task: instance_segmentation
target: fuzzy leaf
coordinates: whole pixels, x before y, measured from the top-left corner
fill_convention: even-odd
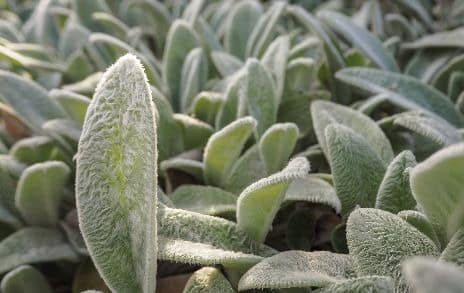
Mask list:
[[[42,274],[41,272],[31,266],[27,265],[23,265],[11,271],[3,277],[0,287],[3,293],[21,293],[36,292],[51,293],[53,292],[46,278]]]
[[[346,280],[327,286],[316,292],[319,293],[350,293],[354,292],[359,293],[374,293],[372,292],[393,293],[394,291],[394,283],[392,279],[388,277],[382,276],[367,276],[365,277],[360,277]]]
[[[205,148],[203,161],[204,163],[204,174],[206,182],[213,185],[222,186],[230,171],[234,163],[240,154],[246,141],[256,126],[256,120],[250,116],[236,120],[211,136]]]
[[[464,276],[464,271],[463,269],[451,264],[438,262],[432,259],[421,257],[416,257],[405,262],[403,266],[403,271],[408,283],[414,292],[427,293],[443,292],[444,293],[455,293],[464,292],[464,284],[463,280]]]
[[[259,242],[263,242],[267,234],[271,227],[274,218],[284,198],[286,189],[293,180],[304,177],[309,172],[309,163],[305,158],[299,157],[289,162],[288,166],[281,171],[258,181],[247,187],[240,195],[237,202],[237,222],[239,227],[244,231],[253,239]]]
[[[396,282],[396,289],[406,288],[402,279],[400,268],[402,261],[409,257],[419,255],[438,255],[438,250],[434,243],[426,236],[398,216],[382,210],[367,208],[360,208],[352,212],[347,221],[347,240],[350,253],[353,257],[356,272],[358,276],[375,275],[383,275],[392,277]]]
[[[285,77],[287,66],[287,59],[289,54],[290,46],[290,37],[286,34],[275,39],[268,47],[264,53],[261,61],[271,74],[273,78],[276,85],[276,92],[278,103],[279,105],[282,98],[286,76]]]
[[[10,155],[19,161],[28,164],[32,164],[48,160],[52,158],[52,153],[55,149],[53,141],[49,138],[45,136],[33,136],[35,137],[25,138],[20,140],[13,145],[10,150]]]
[[[221,271],[216,268],[210,267],[205,267],[192,274],[184,288],[183,293],[215,293],[219,292],[228,293],[233,293],[235,292],[228,280],[224,276]]]
[[[464,179],[463,174],[456,170],[461,170],[464,166],[464,144],[460,143],[441,150],[436,153],[415,167],[411,173],[411,186],[413,194],[416,200],[422,207],[427,217],[433,225],[439,237],[442,244],[446,243],[464,223],[464,215],[463,211],[464,203],[464,194],[462,188],[462,183]]]
[[[163,80],[169,91],[170,97],[174,110],[179,110],[181,106],[180,94],[181,88],[181,83],[180,78],[182,70],[182,66],[190,51],[198,46],[198,40],[196,34],[188,23],[182,20],[176,20],[171,26],[167,38],[163,61]]]
[[[254,28],[255,28],[259,18],[262,14],[262,8],[258,1],[243,1],[237,3],[232,9],[232,10],[227,21],[224,38],[225,49],[230,53],[238,58],[244,60],[246,53],[246,45]]]
[[[342,214],[345,215],[358,205],[362,207],[373,207],[375,203],[377,191],[385,172],[385,164],[364,138],[349,128],[339,124],[330,124],[325,131],[325,135],[328,147],[328,158],[331,167],[335,189],[341,202]]]
[[[381,41],[369,32],[353,23],[349,18],[339,13],[330,11],[322,11],[317,15],[334,30],[348,40],[357,48],[362,52],[380,68],[386,70],[394,72],[398,72],[399,70],[398,66],[393,58],[382,45]]]
[[[1,99],[11,106],[16,112],[27,124],[30,128],[40,133],[41,131],[41,125],[49,119],[66,117],[65,113],[61,108],[54,100],[50,99],[45,89],[37,84],[18,75],[8,72],[0,70],[0,95]]]
[[[409,151],[403,151],[395,157],[388,167],[378,190],[376,198],[375,208],[388,211],[392,213],[397,213],[403,210],[413,209],[416,205],[416,202],[412,195],[410,184],[410,170],[417,164],[414,155]]]
[[[363,137],[377,154],[385,163],[389,163],[393,158],[393,151],[387,137],[376,123],[367,116],[360,113],[350,108],[327,101],[314,101],[311,106],[311,114],[316,134],[318,141],[327,156],[328,152],[328,145],[325,136],[325,130],[328,125],[332,123],[339,123],[351,128],[355,132]]]
[[[440,260],[453,263],[460,266],[460,267],[464,267],[464,227],[461,227],[453,236],[450,240],[440,256]]]
[[[325,251],[306,252],[300,251],[286,251],[265,259],[246,272],[239,282],[239,291],[254,289],[275,289],[292,288],[315,287],[321,287],[338,282],[353,274],[351,256],[344,254],[338,254]]]
[[[435,48],[458,47],[464,46],[464,28],[456,28],[458,29],[442,32],[438,32],[434,34],[430,34],[418,39],[413,42],[404,44],[402,47],[406,49],[414,49]]]
[[[396,214],[400,217],[432,240],[440,250],[441,245],[439,240],[429,220],[425,216],[425,215],[420,212],[413,210],[404,210]]]
[[[249,59],[245,65],[246,75],[244,88],[239,90],[239,98],[243,100],[248,105],[247,109],[250,115],[256,119],[257,123],[257,128],[256,128],[258,136],[261,136],[277,119],[278,99],[274,83],[270,74],[258,60],[254,59]]]
[[[276,172],[284,167],[293,151],[298,137],[298,129],[296,125],[292,123],[277,123],[268,128],[259,141],[259,145],[260,153],[268,174],[271,174]]]
[[[432,85],[439,90],[445,93],[447,92],[448,84],[450,77],[453,72],[463,71],[464,69],[464,55],[460,55],[455,57],[448,61],[446,65],[441,68],[440,69],[435,75],[432,81]]]
[[[192,264],[211,265],[220,264],[230,267],[248,267],[260,261],[264,257],[272,255],[276,252],[267,246],[252,241],[245,233],[240,230],[236,224],[227,220],[216,217],[204,215],[192,212],[164,207],[158,211],[159,235],[158,259]]]
[[[224,52],[219,51],[215,51],[211,53],[211,57],[217,70],[218,70],[221,75],[221,76],[226,77],[231,75],[236,72],[241,68],[244,66],[243,62],[239,59],[235,57]]]
[[[454,107],[448,98],[438,91],[414,78],[405,75],[373,69],[355,67],[341,70],[336,75],[337,78],[351,85],[374,94],[385,93],[393,104],[407,109],[416,110],[424,110],[442,117],[455,126],[459,126],[463,124],[463,117]]]
[[[181,133],[176,133],[175,135],[181,134],[183,138],[184,148],[186,150],[197,148],[205,145],[215,130],[208,124],[204,122],[183,114],[174,114],[173,119],[178,123],[180,127]]]
[[[90,103],[90,99],[85,96],[68,91],[64,90],[57,90],[55,89],[49,92],[50,97],[56,100],[67,113],[69,117],[82,125],[84,121],[86,112],[88,107]]]
[[[209,186],[189,185],[182,185],[171,194],[169,196],[176,208],[182,209],[213,216],[228,213],[235,213],[237,197],[233,194],[218,188]]]
[[[306,176],[306,177],[294,180],[289,186],[286,192],[285,201],[302,201],[327,205],[335,210],[336,213],[340,213],[341,209],[341,204],[339,198],[338,198],[334,188],[330,184],[323,180],[317,178],[313,176]]]
[[[223,98],[221,94],[213,92],[202,92],[197,95],[193,103],[192,111],[197,118],[210,124],[214,126],[216,117],[218,113],[219,109],[223,102]]]
[[[0,242],[0,258],[3,260],[0,264],[0,274],[10,271],[20,265],[47,262],[51,262],[60,260],[75,261],[79,260],[76,254],[66,242],[62,234],[58,231],[44,228],[34,227],[28,227],[17,231]]]
[[[206,57],[202,49],[200,48],[195,48],[187,55],[183,64],[181,75],[180,92],[181,109],[185,112],[189,109],[196,95],[202,90],[207,79],[208,71],[208,65]]]
[[[63,194],[63,190],[69,180],[71,173],[70,168],[64,163],[57,161],[46,161],[48,162],[34,164],[26,169],[20,177],[16,191],[15,199],[16,205],[22,216],[28,223],[33,225],[56,226],[59,219],[59,207]]]
[[[132,55],[126,55],[118,60],[102,77],[89,107],[84,124],[77,157],[77,170],[76,191],[80,228],[91,256],[98,270],[109,287],[117,291],[153,292],[155,287],[156,263],[156,240],[157,142],[155,124],[155,113],[150,90],[141,63]]]

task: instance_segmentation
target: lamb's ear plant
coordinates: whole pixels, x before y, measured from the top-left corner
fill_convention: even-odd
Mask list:
[[[365,293],[405,293],[462,292],[464,287],[464,192],[464,131],[464,1],[379,1],[283,1],[73,0],[0,0],[0,291],[4,293],[27,292],[102,292],[187,293],[192,292]]]
[[[157,144],[154,106],[144,70],[139,60],[134,55],[125,55],[106,71],[98,85],[86,115],[77,155],[76,193],[80,227],[88,249],[100,274],[111,289],[117,291],[153,292],[155,288],[156,274],[157,230],[156,216],[157,202]]]

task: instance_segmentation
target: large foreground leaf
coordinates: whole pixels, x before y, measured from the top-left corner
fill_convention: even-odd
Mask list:
[[[80,227],[90,254],[100,274],[111,289],[117,291],[153,292],[155,287],[156,265],[156,227],[157,155],[154,106],[151,97],[151,92],[140,62],[133,55],[126,55],[118,60],[102,77],[89,107],[81,136],[77,158],[77,171],[76,190]]]

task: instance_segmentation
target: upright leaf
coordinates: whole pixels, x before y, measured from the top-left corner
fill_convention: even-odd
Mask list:
[[[460,266],[464,268],[464,227],[461,227],[452,237],[443,251],[440,257],[440,260],[453,263]]]
[[[464,175],[458,171],[464,169],[464,144],[460,143],[446,148],[439,151],[415,167],[411,173],[411,186],[413,194],[418,203],[422,206],[423,210],[434,226],[442,244],[448,242],[458,229],[464,225],[464,194],[462,191],[462,183],[464,179]]]
[[[70,168],[64,163],[57,161],[46,161],[48,162],[34,164],[26,169],[20,177],[16,191],[15,199],[16,205],[22,216],[29,224],[35,225],[56,226],[59,219],[59,207],[63,194],[63,190],[67,183],[71,174]]]
[[[205,267],[192,274],[184,288],[183,293],[214,293],[218,292],[229,293],[233,293],[235,292],[228,280],[224,276],[221,271],[216,268],[212,267]]]
[[[438,254],[438,250],[432,241],[426,236],[410,225],[399,217],[388,212],[376,209],[366,208],[360,208],[352,212],[347,221],[347,240],[350,253],[353,257],[356,272],[358,276],[377,275],[383,275],[392,277],[396,282],[396,289],[401,291],[408,287],[404,282],[401,273],[401,263],[406,259],[412,256],[432,256]]]
[[[80,227],[90,254],[100,274],[111,289],[121,291],[153,292],[155,287],[157,238],[156,233],[157,151],[157,143],[155,123],[155,112],[150,90],[141,63],[132,55],[126,55],[118,60],[103,76],[100,81],[88,110],[84,124],[77,157],[77,166],[76,193]]]
[[[362,207],[373,207],[375,203],[377,191],[385,172],[385,164],[370,146],[364,138],[349,128],[339,124],[330,124],[325,131],[325,135],[328,147],[328,158],[331,167],[335,189],[341,202],[342,214],[345,215],[358,205]]]
[[[240,154],[246,141],[256,126],[256,120],[251,117],[246,117],[237,120],[217,132],[210,137],[205,148],[203,160],[204,164],[204,171],[205,181],[210,184],[221,186],[228,175],[234,163]]]
[[[281,171],[258,181],[247,187],[239,196],[237,204],[237,222],[239,227],[244,231],[253,239],[259,242],[263,242],[267,234],[271,227],[274,218],[285,196],[285,193],[289,185],[293,180],[304,177],[309,172],[309,163],[305,158],[299,157],[289,162],[288,166]]]

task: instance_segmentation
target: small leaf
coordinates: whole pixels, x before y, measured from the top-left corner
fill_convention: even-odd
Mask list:
[[[382,276],[367,276],[365,277],[361,277],[345,280],[339,282],[325,287],[316,292],[319,293],[350,293],[354,292],[359,293],[373,293],[371,292],[394,293],[394,283],[392,279],[388,277]]]
[[[261,136],[267,128],[268,129],[277,119],[278,99],[274,83],[269,73],[257,59],[249,59],[245,65],[246,75],[244,88],[239,90],[239,97],[246,103],[249,114],[255,118],[257,122],[257,126],[256,128],[258,136]]]
[[[226,77],[231,75],[236,72],[241,68],[244,66],[243,62],[239,59],[233,56],[221,51],[212,51],[211,56],[212,60],[217,70],[218,70],[222,77]]]
[[[438,255],[438,249],[430,239],[398,216],[382,210],[367,208],[361,208],[353,211],[349,217],[347,223],[347,240],[350,253],[353,257],[356,272],[358,276],[377,275],[383,275],[392,277],[396,282],[396,290],[403,290],[406,286],[402,277],[400,268],[402,261],[409,257],[419,255]]]
[[[440,257],[440,260],[456,264],[463,268],[464,266],[464,229],[462,226],[452,237],[443,251]]]
[[[239,291],[254,289],[275,289],[292,288],[315,287],[321,287],[338,282],[349,276],[353,275],[351,256],[344,254],[338,254],[325,251],[306,252],[300,251],[286,251],[265,259],[246,272],[239,282]]]
[[[213,92],[202,92],[198,94],[193,103],[192,110],[194,116],[201,120],[206,122],[211,125],[215,124],[216,117],[221,106],[223,102],[223,98],[221,94]]]
[[[27,70],[33,69],[55,71],[64,71],[64,67],[60,63],[56,64],[24,55],[13,50],[7,47],[0,45],[0,58],[4,59],[13,65],[18,65]]]
[[[342,215],[346,215],[358,205],[362,207],[373,207],[375,203],[377,191],[385,172],[385,164],[364,138],[349,128],[340,124],[330,124],[325,131],[325,135],[328,147],[328,158],[331,167],[335,189],[341,202]]]
[[[90,99],[85,96],[71,92],[71,91],[53,89],[49,94],[51,98],[56,100],[66,112],[70,118],[82,125],[84,121],[86,112],[88,107],[90,103]]]
[[[171,194],[169,196],[176,208],[182,209],[213,216],[225,214],[235,213],[237,197],[233,194],[218,188],[209,186],[189,185],[182,185]]]
[[[266,130],[266,131],[262,136],[259,142],[260,153],[268,174],[271,174],[276,172],[284,167],[291,155],[296,144],[298,136],[298,129],[296,125],[292,123],[276,123]]]
[[[403,266],[403,271],[409,285],[415,292],[426,293],[445,292],[456,293],[464,291],[464,284],[462,281],[464,277],[464,271],[463,269],[449,263],[444,263],[428,258],[420,257],[416,257],[405,262]]]
[[[276,85],[276,92],[278,103],[279,105],[282,97],[284,89],[284,85],[286,77],[287,59],[289,54],[290,46],[290,38],[287,34],[282,36],[278,37],[268,46],[261,59],[262,64],[268,69],[272,76]]]
[[[208,73],[208,65],[206,57],[202,49],[200,48],[192,49],[185,59],[182,69],[181,75],[180,92],[181,109],[185,112],[189,109],[196,95],[202,90],[207,79]]]
[[[450,124],[445,120],[439,117],[430,115],[430,114],[419,111],[411,111],[399,114],[393,121],[393,124],[401,126],[429,139],[434,143],[441,147],[451,145],[462,141],[462,137],[457,128]]]
[[[56,226],[59,219],[59,207],[63,194],[63,190],[67,183],[71,175],[71,171],[69,167],[63,163],[58,161],[46,161],[48,162],[34,164],[26,169],[20,177],[16,191],[15,199],[16,205],[22,216],[28,223],[33,225]]]
[[[246,117],[237,120],[227,126],[214,134],[210,137],[205,148],[203,161],[204,163],[204,171],[205,181],[210,184],[218,186],[222,186],[224,184],[224,180],[227,178],[234,163],[240,154],[246,141],[256,126],[256,120],[251,117]]]
[[[253,239],[259,242],[263,242],[267,234],[271,227],[274,218],[285,196],[285,192],[291,182],[296,179],[304,177],[309,172],[309,163],[305,158],[299,157],[289,162],[288,166],[281,171],[258,181],[247,187],[240,195],[237,202],[237,222],[239,227],[244,231]]]
[[[341,70],[336,75],[337,78],[360,89],[365,90],[373,94],[377,94],[384,93],[388,95],[390,101],[396,105],[407,109],[416,110],[423,110],[442,117],[455,126],[460,126],[463,122],[463,117],[454,107],[448,98],[438,91],[414,78],[404,75],[373,69],[355,67]]]
[[[42,124],[50,119],[67,117],[66,115],[59,105],[54,100],[50,99],[45,89],[37,84],[18,75],[5,71],[0,71],[0,95],[1,99],[11,106],[27,124],[32,129],[40,133]]]
[[[52,293],[53,291],[48,282],[41,272],[31,266],[27,265],[23,265],[11,271],[3,277],[0,287],[3,293],[20,293],[35,292]]]
[[[413,209],[416,205],[416,202],[412,194],[409,181],[410,170],[417,164],[414,155],[409,151],[403,151],[394,158],[387,168],[386,172],[377,192],[375,208],[391,212],[392,213],[397,213],[403,210]]]
[[[160,209],[158,214],[159,232],[159,239],[158,258],[162,260],[167,260],[190,264],[212,265],[221,264],[227,267],[234,267],[238,268],[243,267],[247,268],[255,264],[267,256],[275,254],[274,250],[264,245],[255,242],[248,237],[245,233],[240,230],[236,224],[227,220],[216,217],[209,216],[183,210],[175,209],[165,207]]]
[[[402,47],[406,49],[413,49],[436,48],[444,48],[448,47],[452,48],[457,47],[459,48],[464,46],[464,28],[458,28],[448,31],[440,32],[433,34],[426,35],[419,39],[413,42],[404,44]]]
[[[441,92],[446,93],[447,91],[448,86],[448,82],[452,73],[458,71],[463,71],[464,69],[464,55],[459,55],[446,62],[446,63],[434,76],[431,83],[434,87],[441,91]]]
[[[228,293],[233,293],[235,292],[228,280],[224,276],[221,271],[216,268],[210,267],[205,267],[192,274],[184,288],[183,293],[215,293],[219,292]]]
[[[432,240],[436,246],[440,249],[441,245],[439,240],[429,220],[425,216],[425,215],[420,212],[413,210],[404,210],[396,214],[400,217]]]
[[[190,51],[198,46],[198,42],[196,34],[188,23],[182,20],[176,20],[171,26],[168,35],[165,48],[163,60],[163,81],[168,88],[170,97],[174,110],[178,111],[181,106],[180,94],[181,86],[180,78],[182,70],[182,66]]]
[[[393,158],[393,151],[387,137],[376,123],[367,116],[360,113],[350,108],[327,101],[314,101],[311,106],[311,114],[314,126],[314,129],[320,145],[326,155],[328,155],[328,145],[325,136],[325,131],[328,125],[332,123],[340,123],[350,128],[355,132],[360,135],[368,142],[370,146],[385,163],[389,163]]]
[[[398,73],[399,69],[394,59],[385,49],[379,39],[364,29],[351,22],[349,18],[340,13],[329,11],[322,11],[317,15],[333,29],[345,38],[349,40],[352,44],[362,52],[380,68],[386,70]]]
[[[174,114],[173,118],[177,122],[180,127],[181,134],[183,138],[184,150],[188,150],[200,147],[205,145],[210,137],[214,132],[213,128],[208,124],[204,122],[183,114]],[[176,135],[180,135],[177,132]]]
[[[262,14],[262,8],[258,1],[243,1],[237,3],[232,9],[226,24],[224,39],[224,46],[227,51],[238,58],[244,60],[246,53],[246,45],[254,28],[255,28],[259,18]]]
[[[22,139],[17,142],[11,147],[10,151],[10,155],[20,162],[27,164],[32,164],[45,161],[52,159],[53,153],[55,151],[55,147],[53,141],[49,138],[45,136],[35,136],[28,138]]]
[[[246,57],[261,57],[264,52],[265,48],[267,48],[272,39],[272,34],[281,16],[284,12],[284,8],[286,7],[286,2],[274,2],[268,9],[259,19],[254,27],[252,32],[247,42],[246,53]]]
[[[340,213],[341,209],[341,204],[339,198],[338,198],[334,188],[330,184],[323,180],[317,178],[313,176],[306,176],[306,177],[294,180],[289,186],[286,192],[285,201],[302,201],[312,203],[324,204],[334,209],[336,213]]]
[[[0,257],[2,261],[0,264],[0,274],[7,272],[21,265],[46,262],[52,262],[61,260],[74,261],[78,261],[77,255],[66,242],[63,236],[59,231],[50,229],[35,227],[28,227],[17,231],[0,242]]]
[[[155,121],[155,112],[150,90],[141,63],[132,55],[126,55],[118,60],[104,75],[100,81],[88,110],[84,124],[77,157],[77,167],[76,194],[80,227],[88,249],[97,268],[108,286],[113,290],[120,291],[154,292],[156,271],[156,239],[157,143]]]
[[[464,195],[462,192],[463,173],[455,171],[464,168],[464,144],[457,144],[441,150],[436,153],[415,167],[411,173],[411,186],[414,197],[423,209],[427,217],[431,222],[443,245],[447,242],[464,223],[464,215],[463,211],[464,201]]]

